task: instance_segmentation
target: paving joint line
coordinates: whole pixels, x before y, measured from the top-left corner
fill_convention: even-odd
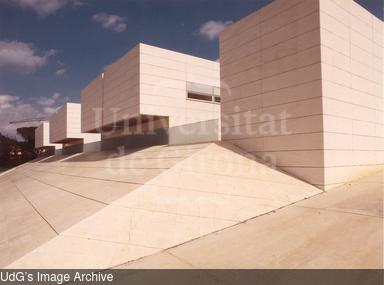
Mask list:
[[[133,246],[146,248],[151,249],[162,250],[162,248],[153,247],[149,246],[134,244],[133,244],[126,242],[122,242],[107,240],[94,238],[84,237],[77,235],[62,233],[61,232],[60,236],[76,238],[88,240],[103,242],[110,243],[114,244],[127,245]]]
[[[310,209],[315,210],[321,210],[325,211],[341,213],[348,214],[356,215],[360,216],[376,218],[382,219],[384,218],[383,216],[379,216],[367,214],[360,213],[348,211],[346,210],[342,210],[334,208],[330,208],[314,207],[298,205],[293,205],[294,207]]]
[[[113,182],[127,184],[140,185],[144,185],[144,183],[133,182],[118,180],[107,179],[92,177],[76,175],[68,174],[63,174],[50,171],[33,170],[31,171],[39,172],[43,172],[54,174],[59,174],[65,176],[73,177],[90,179],[102,181]]]
[[[60,191],[68,193],[85,199],[89,200],[105,205],[109,205],[109,204],[92,198],[84,196],[79,194],[62,188],[57,186],[55,186],[51,184],[41,180],[33,176],[29,175],[25,172],[24,175],[34,180],[51,187],[55,189],[57,189],[57,191]]]
[[[209,219],[218,221],[222,221],[238,223],[242,221],[240,220],[235,220],[212,217],[204,216],[191,215],[179,213],[171,212],[164,211],[155,209],[148,209],[137,207],[126,206],[117,204],[111,204],[110,206],[114,207],[121,208],[136,210],[148,212],[152,212],[165,214],[172,215],[187,217],[198,218],[205,219]]]
[[[16,184],[12,182],[15,187],[17,190],[30,205],[34,210],[48,225],[56,234],[58,237],[60,234],[54,227],[39,211],[33,204],[25,195],[19,188]]]

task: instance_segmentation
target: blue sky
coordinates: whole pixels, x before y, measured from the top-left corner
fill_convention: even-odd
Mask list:
[[[271,0],[0,0],[0,121],[22,119],[35,116],[48,115],[58,106],[67,100],[78,102],[81,89],[98,74],[102,72],[104,67],[113,62],[138,43],[142,42],[214,60],[218,58],[218,41],[215,33],[230,21],[237,21],[257,9],[271,2]],[[381,0],[359,0],[359,2],[373,13],[381,17],[382,13]],[[20,105],[18,109],[3,108],[16,104]]]

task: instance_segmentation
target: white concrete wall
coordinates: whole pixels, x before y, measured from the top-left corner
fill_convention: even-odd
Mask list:
[[[81,105],[79,104],[71,103],[67,103],[66,106],[66,111],[67,113],[66,120],[67,138],[78,138],[80,133],[81,133]]]
[[[81,103],[82,101],[81,107],[82,121],[81,128],[83,132],[90,131],[94,129],[99,125],[98,120],[102,121],[102,101],[103,87],[104,89],[102,75],[100,75],[95,79],[81,91]]]
[[[96,134],[84,133],[81,132],[81,105],[77,103],[65,103],[56,113],[51,116],[50,121],[50,143],[66,142],[70,140],[83,139],[84,143],[88,143],[100,141],[101,137],[100,134]]]
[[[383,22],[368,11],[352,0],[335,1],[329,0],[320,0],[321,18],[321,31],[322,47],[321,51],[322,71],[323,104],[325,181],[328,186],[347,182],[369,169],[375,169],[376,165],[384,164],[384,113],[383,102],[384,98],[383,85]]]
[[[139,115],[139,45],[130,51],[125,55],[107,68],[104,74],[100,75],[81,91],[82,119],[82,132],[96,131],[99,132],[101,127],[121,120],[128,117],[134,117]]]
[[[45,147],[44,146],[44,137],[46,134],[44,132],[44,122],[35,129],[35,148]],[[48,142],[49,140],[49,135],[48,137]]]
[[[142,115],[169,116],[169,127],[219,118],[220,106],[219,104],[187,100],[187,81],[220,87],[219,63],[163,49],[143,44],[139,44],[107,69],[104,74],[104,79],[100,76],[88,85],[81,93],[81,100],[83,113],[82,126],[82,131],[92,131],[103,126],[129,118],[133,118]],[[102,123],[95,118],[94,108],[98,109],[102,108]]]
[[[48,147],[55,147],[55,149],[61,149],[63,145],[59,144],[52,144],[50,143],[49,128],[49,122],[44,122],[38,126],[35,130],[35,148]]]
[[[314,167],[322,167],[323,163],[322,105],[321,78],[319,5],[317,0],[277,0],[231,26],[220,35],[220,56],[222,85],[229,88],[222,88],[222,139],[230,142],[254,154],[272,162],[305,180],[312,182],[305,171]],[[323,175],[319,170],[318,177],[322,183]],[[285,111],[288,116],[287,120],[281,118]]]
[[[106,70],[104,74],[104,87],[103,110],[103,125],[111,124],[124,119],[139,116],[139,46],[137,46],[130,51]]]
[[[169,126],[171,127],[220,118],[220,104],[208,102],[200,102],[186,99],[187,93],[187,82],[190,82],[213,86],[220,87],[220,74],[219,63],[188,55],[164,49],[143,44],[140,44],[140,114],[151,115],[165,116],[169,117]]]
[[[351,0],[277,0],[230,27],[222,33],[220,43],[220,55],[222,84],[229,89],[222,89],[222,138],[235,144],[254,154],[271,161],[288,172],[322,188],[328,188],[348,181],[383,162],[383,85],[382,60],[383,48],[382,31],[383,23]],[[287,119],[281,120],[280,113],[286,111]]]
[[[50,117],[49,125],[50,129],[50,143],[57,143],[62,141],[68,138],[67,133],[67,107],[68,103],[63,105],[59,110]]]

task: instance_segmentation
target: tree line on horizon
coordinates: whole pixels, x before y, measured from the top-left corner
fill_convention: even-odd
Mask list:
[[[35,141],[35,127],[25,127],[17,129],[17,133],[25,140],[21,141],[18,141],[5,135],[0,132],[0,168],[4,170],[14,167],[34,159],[38,156],[38,154],[34,147]]]

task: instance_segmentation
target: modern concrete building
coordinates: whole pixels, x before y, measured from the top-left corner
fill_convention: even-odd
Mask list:
[[[35,130],[35,148],[38,149],[42,148],[49,147],[55,148],[55,150],[58,150],[62,148],[62,144],[56,144],[50,143],[50,139],[49,130],[50,132],[49,122],[42,122]]]
[[[182,141],[186,139],[179,136],[181,125],[191,129],[191,124],[206,122],[207,128],[214,131],[207,132],[197,141],[212,140],[218,140],[219,136],[218,128],[220,113],[220,80],[219,63],[144,44],[139,44],[124,56],[109,67],[86,87],[81,93],[82,123],[82,131],[103,133],[103,139],[125,135],[128,131],[137,132],[138,127],[145,131],[149,129],[165,130],[170,133],[165,135],[160,131],[158,134],[162,143]],[[198,136],[198,131],[193,134]],[[108,136],[105,131],[109,131]]]
[[[76,103],[66,103],[54,114],[50,118],[49,130],[50,140],[51,143],[62,143],[64,148],[63,152],[70,149],[78,151],[89,151],[93,150],[95,144],[100,141],[100,134],[95,134],[85,133],[81,132],[81,108],[80,104]],[[82,148],[86,145],[86,149]],[[97,146],[94,150],[98,150]]]
[[[175,146],[156,139],[151,142],[164,145],[136,148],[125,151],[106,151],[50,157],[33,161],[0,175],[0,268],[48,269],[171,268],[383,268],[383,167],[379,168],[383,161],[382,23],[351,0],[277,0],[232,26],[221,35],[221,83],[218,77],[219,68],[217,63],[141,44],[115,63],[83,90],[80,104],[66,103],[50,120],[50,142],[65,144],[64,150],[96,144],[102,135],[104,141],[125,136],[125,131],[154,129],[167,137],[167,142],[187,143]],[[223,102],[221,114],[223,142],[195,143],[209,137],[196,135],[196,128],[201,131],[202,122],[219,123],[219,94],[217,87],[221,84]],[[358,181],[350,182],[352,178],[378,166],[379,171]],[[278,170],[248,153],[276,160]],[[317,187],[329,188],[344,182],[348,183],[325,193]]]
[[[277,0],[231,26],[220,35],[221,80],[228,88],[222,90],[222,139],[232,143],[256,155],[275,162],[277,166],[296,176],[317,186],[326,189],[347,182],[368,171],[375,169],[384,163],[383,70],[383,22],[352,0]]]

